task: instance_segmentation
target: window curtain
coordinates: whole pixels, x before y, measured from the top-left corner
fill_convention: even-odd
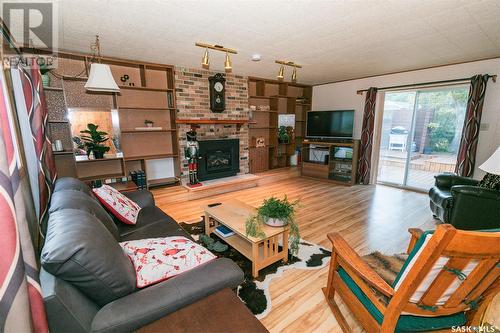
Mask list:
[[[38,240],[35,240],[35,246],[38,252],[42,246],[46,228],[48,207],[54,184],[56,177],[56,172],[51,143],[48,136],[48,112],[43,91],[40,70],[36,67],[26,68],[19,67],[11,70],[15,98],[19,123],[22,136],[23,145],[28,165],[27,168],[30,180],[32,194],[37,212],[38,222],[37,228],[38,236]]]
[[[12,115],[6,93],[4,73],[0,69],[0,187],[0,223],[1,227],[0,240],[0,332],[48,332],[48,327],[41,290],[38,280],[38,273],[33,245],[28,228],[27,212],[24,200],[27,187],[23,185],[18,166],[20,160],[13,129]]]
[[[455,171],[459,176],[472,177],[474,171],[477,146],[479,134],[482,111],[487,83],[490,76],[486,74],[487,75],[477,75],[471,78],[468,100],[461,140],[458,153]]]
[[[373,139],[375,116],[375,112],[377,93],[377,88],[371,86],[366,93],[366,98],[364,108],[363,123],[359,153],[359,158],[357,172],[357,182],[360,184],[369,184],[370,180],[372,150],[373,146]]]

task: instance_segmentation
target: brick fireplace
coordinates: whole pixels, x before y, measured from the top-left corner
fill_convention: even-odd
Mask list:
[[[239,172],[239,139],[221,139],[217,140],[205,140],[199,141],[200,148],[199,153],[200,157],[198,169],[198,179],[201,181],[234,176]]]
[[[249,118],[247,77],[231,74],[225,74],[226,82],[226,109],[221,113],[213,113],[209,106],[209,86],[208,77],[215,75],[214,71],[181,67],[176,67],[175,71],[177,111],[177,119],[220,120],[226,121],[233,120],[245,120]],[[237,174],[245,174],[249,172],[248,150],[249,140],[248,124],[239,125],[233,124],[199,124],[196,130],[198,139],[201,146],[203,141],[210,141],[214,143],[220,141],[231,141],[226,139],[238,139],[238,160],[233,162],[238,166],[234,168]],[[185,158],[184,149],[186,142],[186,134],[191,128],[191,124],[178,124],[179,152],[182,176],[187,176],[188,172],[187,162]]]

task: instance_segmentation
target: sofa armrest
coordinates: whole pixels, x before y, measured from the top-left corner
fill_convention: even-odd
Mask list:
[[[147,190],[136,190],[138,191],[124,192],[123,193],[124,195],[130,199],[135,202],[142,208],[148,206],[153,206],[155,205],[155,201],[153,196],[151,192]]]
[[[63,332],[86,333],[90,331],[93,318],[99,310],[98,306],[84,295],[75,287],[69,283],[52,275],[41,268],[40,273],[40,281],[50,332]]]
[[[243,280],[244,276],[242,271],[231,259],[221,258],[210,262],[163,282],[137,291],[105,305],[96,315],[92,324],[92,332],[126,332],[133,331],[166,315],[207,296],[225,288],[236,288]]]
[[[443,173],[435,176],[435,186],[442,189],[449,189],[453,186],[458,185],[469,185],[473,186],[477,185],[478,181],[474,179],[466,177],[457,176],[456,174],[450,173]]]

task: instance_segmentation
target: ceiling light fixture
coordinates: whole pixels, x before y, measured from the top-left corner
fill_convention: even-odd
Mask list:
[[[281,65],[278,76],[276,77],[280,80],[283,80],[284,76],[284,66],[288,66],[293,67],[292,78],[291,76],[291,81],[295,83],[297,80],[297,68],[302,68],[302,66],[291,61],[275,60],[275,63],[277,63]]]
[[[229,55],[226,51],[225,61],[224,63],[225,67],[225,71],[229,73],[232,71],[232,63],[230,59]]]
[[[224,47],[225,46],[208,44],[206,43],[196,42],[195,44],[196,46],[205,48],[205,52],[203,57],[202,60],[202,67],[205,69],[209,69],[209,62],[208,49],[224,52],[226,53],[224,64],[225,69],[228,73],[232,71],[232,63],[230,58],[229,53],[233,54],[237,54],[236,50]]]
[[[109,65],[101,63],[100,44],[99,35],[96,35],[95,43],[91,44],[90,47],[93,52],[93,57],[90,62],[92,62],[88,79],[84,87],[89,91],[104,92],[120,92],[120,90],[114,79],[110,69]]]
[[[261,55],[259,54],[256,54],[252,55],[252,61],[253,61],[257,62],[261,60]]]
[[[209,64],[210,66],[209,59],[208,47],[205,51],[204,55],[202,59],[202,68],[207,69],[209,69]]]
[[[279,70],[278,77],[277,75],[278,80],[283,80],[284,78],[284,66],[282,65]]]

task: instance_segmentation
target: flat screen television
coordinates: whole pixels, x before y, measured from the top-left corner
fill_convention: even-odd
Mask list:
[[[353,135],[354,110],[337,110],[335,111],[308,111],[307,116],[306,137],[309,138],[332,139],[340,139],[338,138],[352,139]]]

